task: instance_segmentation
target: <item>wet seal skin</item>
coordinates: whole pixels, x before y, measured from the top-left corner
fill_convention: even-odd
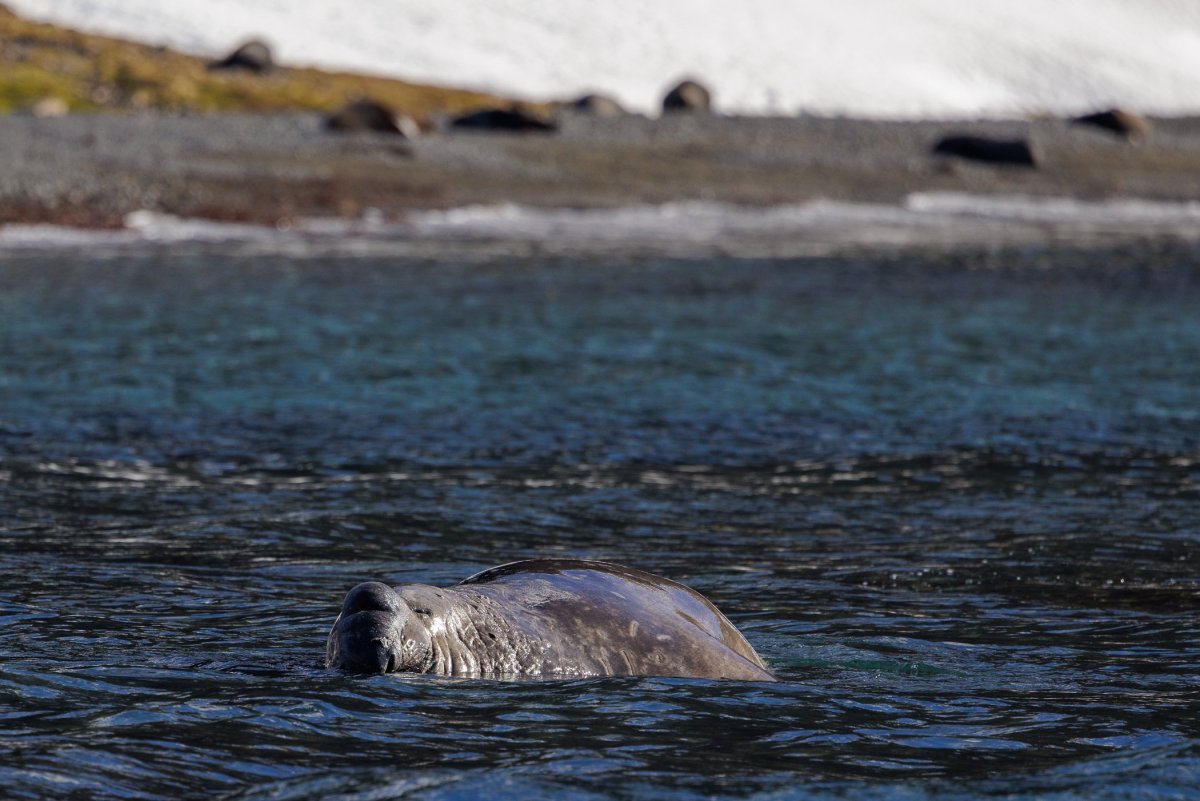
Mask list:
[[[689,587],[642,571],[594,560],[540,559],[510,563],[478,573],[449,588],[410,584],[393,587],[377,582],[361,583],[349,592],[327,640],[327,666],[360,673],[410,672],[476,678],[566,678],[621,675],[667,676],[766,681],[775,681],[746,639],[714,605]]]

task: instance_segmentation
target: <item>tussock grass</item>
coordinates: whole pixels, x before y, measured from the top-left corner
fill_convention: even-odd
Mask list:
[[[0,4],[0,113],[26,110],[43,99],[58,98],[73,112],[136,110],[206,113],[215,112],[279,112],[291,110],[332,111],[354,99],[371,98],[420,118],[437,113],[454,113],[503,101],[486,94],[356,74],[329,72],[314,69],[277,67],[266,75],[237,71],[209,71],[208,60],[166,49],[102,36],[92,35],[20,18]]]

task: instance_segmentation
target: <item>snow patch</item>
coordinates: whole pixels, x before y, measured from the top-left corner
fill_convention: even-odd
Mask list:
[[[556,0],[552,3],[529,0],[364,0],[348,5],[311,0],[5,0],[17,13],[74,27],[216,56],[250,36],[268,39],[281,62],[350,69],[433,83],[474,87],[535,99],[563,99],[589,90],[610,93],[637,110],[653,110],[671,83],[688,74],[710,84],[720,110],[744,113],[811,113],[885,117],[992,117],[1041,113],[1071,113],[1119,103],[1144,113],[1174,114],[1200,111],[1200,4],[1181,0],[864,0],[836,3],[814,0],[606,0]]]

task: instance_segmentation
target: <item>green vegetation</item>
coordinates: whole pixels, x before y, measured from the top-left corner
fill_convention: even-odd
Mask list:
[[[0,4],[0,113],[26,110],[43,100],[58,99],[71,111],[132,110],[157,110],[175,112],[275,112],[289,110],[332,111],[352,100],[368,97],[420,118],[436,112],[451,113],[498,102],[498,98],[474,92],[413,84],[379,77],[279,67],[263,75],[242,71],[210,71],[207,60],[162,48],[78,32],[22,19]]]

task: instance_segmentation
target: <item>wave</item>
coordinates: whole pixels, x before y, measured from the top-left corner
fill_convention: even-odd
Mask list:
[[[124,229],[88,230],[49,225],[0,225],[0,253],[88,247],[100,255],[106,251],[188,246],[290,255],[424,255],[457,245],[480,253],[492,248],[513,253],[518,246],[532,246],[539,252],[650,252],[671,254],[800,255],[848,246],[902,246],[1063,242],[1109,242],[1150,237],[1200,240],[1200,203],[1131,199],[1088,201],[1069,198],[939,192],[913,193],[897,204],[821,200],[765,208],[699,201],[585,210],[502,204],[413,212],[399,222],[389,222],[370,214],[358,220],[320,219],[298,221],[286,229],[188,219],[142,210],[127,216]]]

